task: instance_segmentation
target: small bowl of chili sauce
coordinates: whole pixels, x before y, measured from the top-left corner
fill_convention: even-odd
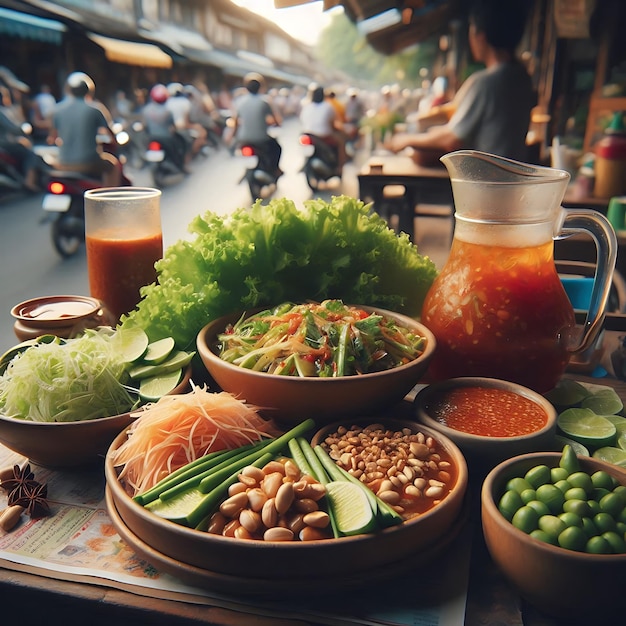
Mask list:
[[[488,470],[500,462],[513,456],[529,452],[554,450],[557,413],[552,404],[541,395],[526,387],[504,380],[482,377],[459,377],[431,384],[420,390],[415,399],[416,416],[420,422],[446,435],[457,444],[465,456],[470,470]]]

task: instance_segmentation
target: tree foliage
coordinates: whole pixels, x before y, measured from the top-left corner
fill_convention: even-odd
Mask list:
[[[331,22],[321,33],[316,52],[321,62],[328,67],[340,71],[358,81],[367,82],[374,86],[380,86],[391,83],[396,83],[402,86],[415,87],[420,83],[420,69],[432,67],[437,51],[436,41],[426,41],[411,49],[398,54],[387,56],[379,53],[371,47],[364,36],[360,35],[354,23],[343,13],[338,13],[332,16]]]

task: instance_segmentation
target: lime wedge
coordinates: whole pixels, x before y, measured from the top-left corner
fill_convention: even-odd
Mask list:
[[[614,415],[618,413],[623,409],[623,405],[622,401],[614,389],[607,387],[601,387],[595,392],[583,399],[581,403],[581,408],[587,408],[599,415]]]
[[[138,327],[131,327],[129,328],[118,328],[116,331],[112,341],[114,348],[121,358],[124,363],[131,363],[141,358],[146,352],[149,342],[148,337],[144,330]]]
[[[616,435],[616,426],[602,416],[597,415],[589,409],[575,408],[570,408],[561,413],[558,417],[557,421],[557,425],[564,435],[590,448],[597,448],[614,444]]]
[[[588,449],[583,445],[577,441],[560,435],[556,435],[555,439],[561,451],[565,445],[569,445],[572,449],[576,455],[589,457],[590,453]]]
[[[583,399],[589,395],[589,391],[579,382],[567,378],[560,380],[555,388],[545,394],[546,399],[554,405],[563,408],[575,406],[581,403]]]
[[[191,361],[195,353],[193,352],[176,351],[168,359],[157,365],[141,364],[132,367],[129,371],[130,377],[135,380],[141,380],[147,378],[164,375],[186,367]]]
[[[376,519],[363,488],[351,482],[333,481],[326,484],[327,496],[335,517],[338,530],[344,535],[348,536],[368,533],[376,530]]]
[[[180,369],[173,372],[158,376],[147,378],[140,381],[139,392],[142,399],[146,401],[156,401],[162,397],[172,392],[180,382],[183,376],[183,370]]]
[[[616,446],[621,449],[626,451],[626,420],[622,423],[616,424]]]
[[[593,454],[593,458],[595,458],[621,467],[626,468],[626,450],[620,448],[609,446],[608,446],[597,449]]]
[[[146,364],[157,365],[166,360],[170,355],[175,346],[175,340],[171,337],[166,337],[148,345],[145,355],[143,356],[143,360]]]
[[[609,415],[603,414],[602,416],[618,427],[621,424],[626,424],[626,418],[620,415]]]

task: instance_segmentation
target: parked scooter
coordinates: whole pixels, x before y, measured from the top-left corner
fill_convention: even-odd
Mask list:
[[[44,196],[42,203],[42,209],[52,217],[51,236],[54,247],[62,257],[67,258],[76,254],[84,242],[85,237],[84,194],[87,190],[102,187],[102,181],[83,173],[52,169],[49,173],[47,192]],[[122,186],[131,186],[132,182],[124,173],[122,168]]]
[[[338,159],[336,150],[319,137],[310,133],[306,133],[301,135],[299,140],[301,145],[306,149],[306,159],[302,170],[305,174],[308,184],[312,191],[317,191],[321,182],[325,182],[335,177],[341,177],[338,167]]]
[[[270,161],[267,154],[263,149],[262,146],[249,143],[240,145],[239,150],[241,155],[246,161],[248,165],[244,174],[239,182],[247,182],[253,202],[259,199],[267,199],[275,192],[277,183],[279,176],[276,174],[274,165]]]

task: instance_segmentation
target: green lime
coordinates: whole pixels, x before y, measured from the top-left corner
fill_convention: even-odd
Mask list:
[[[596,514],[601,512],[601,509],[598,501],[594,499],[590,499],[586,500],[591,512],[591,517],[595,516]]]
[[[560,480],[555,483],[555,485],[563,494],[567,492],[571,487],[569,481],[565,480]]]
[[[524,504],[528,504],[531,500],[532,501],[536,499],[536,493],[535,489],[524,489],[526,490],[522,491],[520,495],[522,500]]]
[[[157,341],[150,343],[147,347],[146,353],[143,357],[143,361],[147,364],[152,365],[157,365],[163,362],[169,357],[175,346],[175,340],[171,337],[166,337]]]
[[[149,343],[148,337],[144,330],[138,327],[130,327],[128,328],[119,328],[115,331],[112,342],[114,349],[124,363],[131,363],[141,358],[145,353]]]
[[[156,376],[160,376],[185,368],[191,362],[194,352],[175,351],[168,359],[157,365],[140,364],[133,367],[129,370],[129,374],[132,379],[137,380]]]
[[[563,508],[564,512],[571,512],[575,514],[581,518],[587,517],[591,514],[591,510],[586,500],[581,500],[571,499],[564,502]]]
[[[597,449],[593,454],[593,458],[594,458],[622,467],[626,468],[626,450],[612,446],[605,446]]]
[[[566,469],[568,473],[572,473],[580,470],[580,465],[575,451],[573,447],[569,445],[564,445],[561,456],[559,460],[559,467]]]
[[[551,484],[540,485],[536,491],[537,499],[545,503],[548,507],[552,514],[556,514],[562,511],[562,507],[565,500],[563,492],[557,487]]]
[[[583,489],[589,495],[593,490],[595,488],[590,475],[583,471],[571,473],[567,480],[574,487],[579,487]]]
[[[582,527],[585,533],[589,538],[598,535],[598,530],[590,517],[582,517]]]
[[[508,491],[516,491],[521,494],[524,490],[528,489],[532,489],[532,485],[522,477],[516,477],[509,480],[504,488]]]
[[[615,493],[617,493],[621,496],[624,503],[624,506],[626,506],[626,485],[618,484],[611,490]]]
[[[550,468],[545,465],[539,465],[534,467],[527,471],[524,477],[527,482],[535,489],[540,486],[550,482],[551,480],[551,472]]]
[[[624,422],[615,424],[616,428],[616,446],[623,450],[626,450],[626,419]]]
[[[545,394],[546,399],[554,405],[562,408],[575,406],[579,404],[586,398],[589,393],[587,389],[579,382],[569,379],[562,379],[555,388]]]
[[[568,409],[559,415],[557,422],[558,426],[565,435],[587,446],[595,448],[612,445],[614,443],[616,435],[616,427],[611,422],[588,409],[580,409],[575,408]]]
[[[626,552],[626,543],[623,538],[617,532],[613,531],[608,531],[601,534],[601,536],[610,544],[613,553],[617,554],[621,554]]]
[[[144,401],[156,401],[160,398],[171,393],[177,386],[180,382],[183,376],[183,370],[181,369],[165,374],[161,376],[156,376],[140,380],[139,390],[140,396]]]
[[[369,533],[376,529],[376,518],[373,512],[366,494],[360,486],[354,483],[345,481],[334,481],[326,484],[326,492],[336,520],[337,527],[342,534],[348,536]]]
[[[623,403],[615,390],[609,387],[602,387],[582,400],[580,406],[591,410],[598,415],[614,415],[620,412],[623,408]]]
[[[591,475],[592,482],[595,488],[603,488],[608,490],[612,490],[615,486],[615,482],[612,476],[603,470],[598,470]]]
[[[526,505],[534,509],[538,513],[539,517],[550,514],[550,511],[546,504],[538,500],[531,500]]]
[[[530,534],[530,536],[543,542],[548,543],[553,545],[557,545],[556,538],[550,535],[544,531],[540,529],[534,529]]]
[[[564,493],[564,497],[566,501],[571,500],[584,500],[588,497],[586,491],[581,487],[572,487]]]
[[[545,515],[539,518],[538,523],[539,528],[550,537],[553,539],[549,543],[556,543],[556,541],[561,532],[567,528],[565,522],[555,515]]]
[[[518,509],[514,515],[511,522],[518,529],[528,534],[538,527],[539,516],[535,509],[527,505],[525,505]]]
[[[586,544],[585,548],[585,552],[592,554],[611,554],[612,550],[611,546],[607,540],[603,536],[597,535],[589,538]]]
[[[551,468],[550,482],[555,483],[561,480],[567,480],[569,473],[565,468],[559,467]]]
[[[606,512],[616,519],[618,518],[624,508],[621,496],[618,493],[610,492],[602,497],[599,502],[601,511]]]
[[[558,518],[562,520],[568,527],[572,526],[576,526],[582,529],[583,528],[582,519],[580,516],[570,511],[571,512],[565,512],[558,515]]]
[[[570,446],[576,455],[585,456],[589,457],[590,453],[588,449],[583,445],[577,441],[560,435],[555,436],[556,443],[560,445],[561,449],[566,445]]]
[[[581,527],[575,526],[569,526],[560,533],[557,540],[560,546],[566,549],[577,551],[584,551],[587,543],[587,536]]]
[[[618,426],[621,424],[626,424],[626,418],[620,415],[613,415],[603,414],[602,416],[604,417],[612,423]]]
[[[516,490],[507,490],[502,496],[498,505],[498,508],[502,515],[509,521],[511,521],[516,511],[524,505],[520,495]]]
[[[593,521],[598,530],[603,533],[609,531],[615,531],[616,527],[616,522],[610,514],[601,511],[593,517]]]

